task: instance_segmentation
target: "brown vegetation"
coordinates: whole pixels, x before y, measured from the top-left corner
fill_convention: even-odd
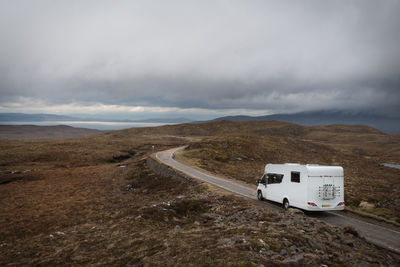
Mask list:
[[[318,141],[297,140],[293,135],[308,130],[294,125],[295,130],[289,130],[291,125],[272,122],[271,129],[267,129],[269,124],[256,124],[252,130],[250,124],[220,123],[200,125],[183,125],[118,131],[76,139],[60,140],[50,140],[0,141],[0,180],[8,182],[0,184],[0,265],[99,265],[226,266],[252,266],[262,264],[266,266],[283,264],[334,265],[381,264],[393,265],[400,260],[399,256],[369,245],[352,231],[331,227],[296,212],[270,211],[253,201],[225,194],[221,195],[203,184],[191,185],[153,173],[145,164],[147,156],[156,151],[194,142],[188,153],[201,153],[193,156],[205,167],[217,164],[213,171],[224,172],[228,163],[251,164],[253,158],[257,164],[273,158],[267,153],[262,155],[258,146],[264,145],[274,151],[283,153],[281,160],[292,153],[307,157],[307,149],[332,152],[340,163],[341,158],[335,148]],[[212,131],[206,140],[197,144],[196,136],[205,135],[206,131]],[[216,156],[207,160],[201,155],[215,150]],[[279,137],[279,127],[290,132],[290,136]],[[243,135],[237,136],[223,136],[236,130]],[[219,148],[221,141],[228,146]],[[331,160],[328,154],[321,159]],[[219,152],[224,149],[228,157]],[[260,136],[251,131],[261,131]],[[379,131],[376,138],[381,139]]]
[[[70,127],[65,125],[49,126],[22,125],[0,125],[0,139],[52,139],[71,138],[75,138],[94,134],[98,134],[102,132],[102,131],[91,129]]]
[[[227,125],[232,125],[231,135],[209,137],[200,142],[191,144],[184,154],[186,158],[192,159],[192,163],[209,171],[251,183],[261,176],[266,163],[279,163],[294,162],[304,164],[338,165],[344,167],[345,177],[345,201],[348,206],[357,207],[363,200],[374,204],[376,208],[362,211],[376,215],[386,219],[400,223],[400,202],[399,198],[400,186],[400,171],[392,168],[381,166],[381,162],[399,163],[400,153],[400,136],[385,134],[367,126],[352,126],[338,125],[314,127],[290,126],[283,124],[279,128],[274,121],[270,129],[268,122],[260,122],[246,123],[248,133],[243,135],[242,124],[236,132],[236,126],[232,123],[226,122]]]

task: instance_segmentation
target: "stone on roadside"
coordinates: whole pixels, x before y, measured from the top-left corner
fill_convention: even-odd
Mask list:
[[[299,209],[293,208],[289,208],[288,213],[292,215],[304,215],[304,212]]]
[[[361,201],[361,203],[359,205],[360,208],[368,210],[371,210],[375,208],[375,205],[366,201]]]

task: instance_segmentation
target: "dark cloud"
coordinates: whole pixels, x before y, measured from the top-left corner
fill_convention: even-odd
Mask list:
[[[151,3],[147,1],[10,1],[0,2],[0,106],[4,108],[28,99],[49,106],[67,104],[87,105],[94,103],[109,105],[190,108],[217,110],[236,110],[279,112],[292,112],[319,109],[340,109],[371,110],[382,113],[400,114],[400,35],[398,30],[400,5],[399,1],[349,1],[345,3],[334,1],[299,1],[291,3],[276,1],[160,1]]]

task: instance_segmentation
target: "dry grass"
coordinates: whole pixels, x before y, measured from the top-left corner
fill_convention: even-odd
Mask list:
[[[102,133],[102,131],[91,129],[81,128],[77,128],[64,125],[52,126],[46,126],[24,125],[0,125],[0,139],[53,139],[72,138],[76,138],[96,134]]]
[[[262,175],[266,163],[277,163],[294,162],[304,164],[311,163],[325,165],[339,165],[344,167],[345,175],[345,202],[355,210],[361,201],[367,201],[374,204],[377,208],[365,211],[390,221],[400,222],[400,204],[399,200],[400,184],[400,172],[396,169],[380,166],[382,162],[400,163],[395,160],[400,159],[400,139],[398,135],[387,135],[370,129],[366,127],[338,126],[326,127],[306,127],[297,137],[291,134],[271,135],[236,135],[209,137],[198,143],[193,144],[185,151],[184,156],[190,162],[200,168],[244,181],[251,184]]]
[[[368,255],[373,255],[371,262],[394,263],[398,261],[395,255],[385,253],[359,239],[350,239],[355,245],[350,248],[344,243],[349,237],[343,236],[339,230],[320,225],[314,221],[307,222],[309,232],[299,232],[293,219],[281,213],[272,213],[248,200],[227,194],[222,195],[211,186],[192,186],[152,173],[145,164],[145,158],[156,150],[161,150],[196,141],[197,136],[207,135],[211,138],[191,147],[193,157],[213,171],[227,173],[244,180],[253,175],[249,170],[268,159],[275,159],[259,147],[263,147],[273,152],[279,151],[279,161],[299,152],[297,160],[308,155],[307,149],[317,149],[316,160],[320,151],[336,152],[335,148],[317,142],[298,140],[293,136],[310,130],[272,121],[270,129],[267,123],[256,123],[252,129],[251,124],[217,123],[202,125],[184,125],[142,129],[131,129],[76,139],[60,140],[50,140],[0,141],[0,181],[9,181],[0,185],[0,265],[60,265],[201,266],[252,266],[260,264],[271,266],[279,264],[285,258],[279,255],[281,249],[292,251],[289,246],[282,243],[283,238],[298,246],[306,253],[315,253],[315,245],[308,241],[320,237],[327,231],[338,236],[340,249],[331,248],[329,238],[319,240],[322,253],[330,256],[326,259],[320,258],[318,263],[346,264],[348,258],[357,263],[369,261]],[[253,132],[252,135],[223,137],[227,132]],[[269,244],[267,251],[260,242],[260,237]],[[287,137],[280,137],[280,131],[290,131]],[[222,140],[228,147],[218,147]],[[338,151],[336,160],[340,163],[341,155]],[[322,160],[332,160],[327,154]],[[231,170],[231,162],[238,166]],[[243,166],[249,166],[245,173]],[[209,159],[202,158],[211,155]]]

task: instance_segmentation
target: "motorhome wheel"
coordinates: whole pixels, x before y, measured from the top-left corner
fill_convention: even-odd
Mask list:
[[[285,210],[288,210],[290,206],[289,203],[290,202],[286,199],[284,199],[283,206]]]
[[[258,190],[258,195],[257,193],[258,199],[259,200],[263,200],[264,198],[262,194],[261,190]]]

